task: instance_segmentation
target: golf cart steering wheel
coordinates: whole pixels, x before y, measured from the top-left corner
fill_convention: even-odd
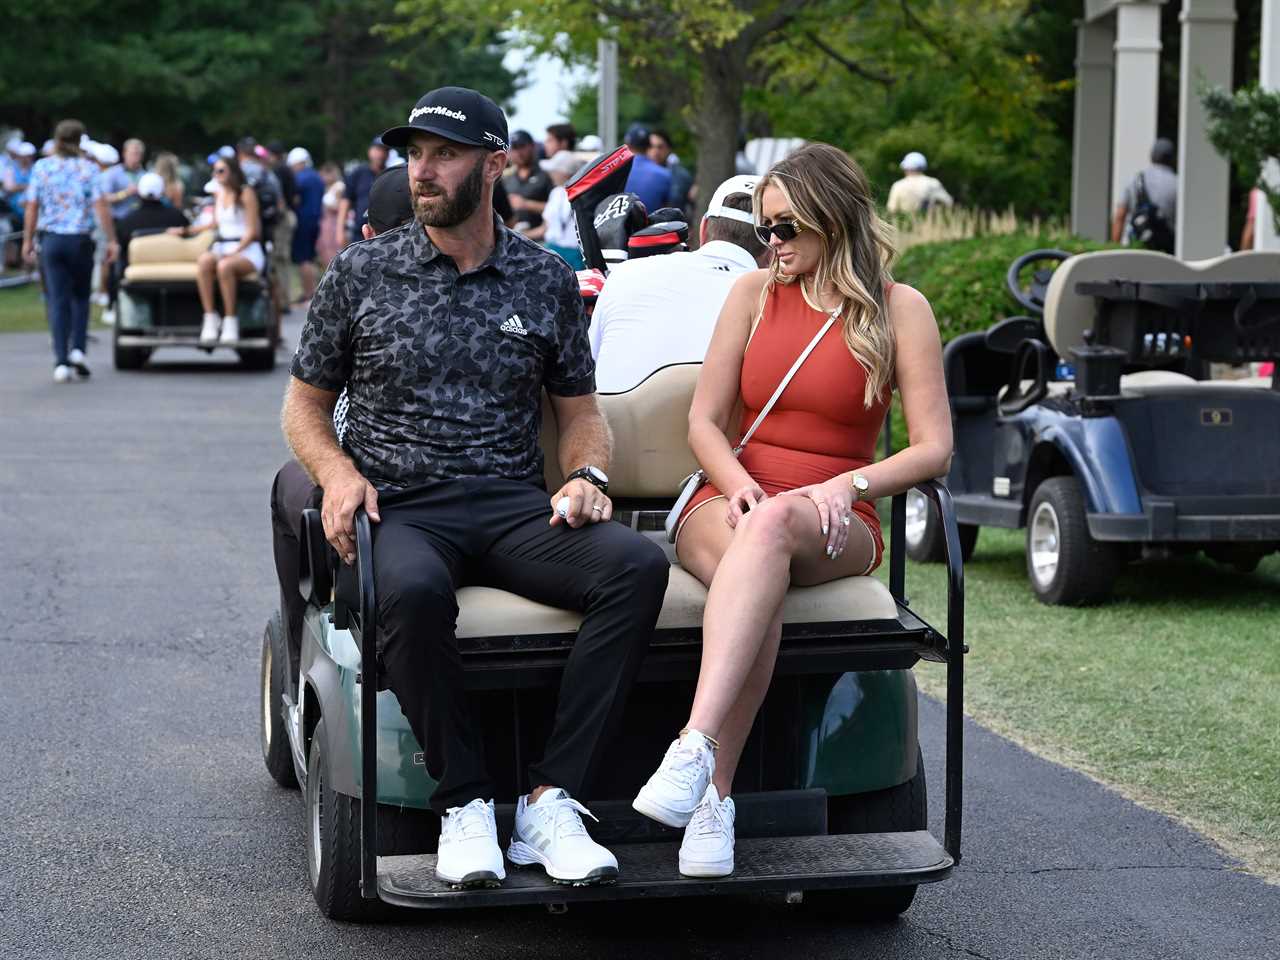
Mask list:
[[[1043,316],[1044,300],[1050,279],[1057,265],[1070,257],[1070,253],[1056,249],[1038,249],[1018,257],[1009,268],[1006,279],[1008,291],[1017,303],[1036,316]],[[1037,264],[1047,264],[1031,271],[1028,281],[1024,287],[1023,275],[1027,268]]]

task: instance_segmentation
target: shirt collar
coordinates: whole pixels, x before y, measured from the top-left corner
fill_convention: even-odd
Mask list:
[[[758,265],[753,257],[743,248],[730,242],[719,240],[712,240],[701,245],[697,251],[697,254],[729,262],[749,270],[756,269]]]
[[[516,252],[516,246],[520,241],[516,233],[508,228],[495,213],[494,217],[495,231],[495,246],[488,258],[471,273],[475,273],[490,268],[504,276],[509,274],[511,267],[511,261]],[[410,227],[412,242],[412,251],[415,259],[424,264],[430,263],[442,256],[441,252],[430,240],[425,229],[411,220]]]

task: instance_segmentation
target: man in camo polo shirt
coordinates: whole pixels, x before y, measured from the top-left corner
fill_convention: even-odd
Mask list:
[[[492,192],[507,163],[507,119],[493,101],[470,89],[446,86],[421,97],[403,124],[381,138],[407,155],[415,221],[347,248],[334,259],[315,293],[293,365],[283,416],[285,434],[296,456],[324,492],[321,512],[326,536],[347,563],[354,558],[354,512],[362,505],[375,523],[373,548],[383,657],[389,684],[426,753],[427,770],[438,783],[430,804],[443,817],[436,876],[451,884],[497,884],[506,876],[493,815],[494,790],[463,693],[462,666],[454,632],[458,609],[454,592],[463,582],[493,586],[585,615],[561,682],[556,719],[542,758],[527,770],[532,793],[519,798],[509,856],[516,864],[541,864],[553,879],[575,883],[608,881],[617,876],[617,860],[587,835],[577,800],[598,764],[636,675],[662,604],[670,565],[659,546],[611,519],[607,485],[610,437],[594,395],[594,367],[575,274],[559,257],[505,227],[492,211]],[[544,487],[539,415],[545,387],[560,431],[559,460],[568,481],[549,497]],[[344,385],[350,401],[342,444],[334,436],[331,411]]]

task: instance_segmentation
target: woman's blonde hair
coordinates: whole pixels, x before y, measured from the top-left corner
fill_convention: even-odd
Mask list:
[[[180,182],[179,158],[171,152],[161,152],[154,158],[153,170],[165,180],[166,184],[171,185]]]
[[[844,152],[824,143],[810,143],[774,165],[757,185],[753,195],[753,214],[758,223],[762,218],[762,195],[767,186],[777,187],[798,224],[821,239],[821,253],[810,285],[800,277],[783,275],[775,258],[760,300],[759,313],[775,284],[788,284],[799,281],[806,303],[824,313],[818,292],[833,290],[839,295],[843,338],[853,356],[866,372],[864,407],[870,408],[892,383],[895,342],[884,296],[891,278],[888,267],[895,254],[890,227],[877,215],[867,178],[858,165]]]

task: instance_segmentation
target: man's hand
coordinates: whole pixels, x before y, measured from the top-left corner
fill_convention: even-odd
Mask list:
[[[550,498],[552,513],[549,525],[554,526],[564,523],[575,529],[587,524],[610,520],[612,516],[612,504],[609,498],[591,483],[579,477],[568,482]],[[562,516],[560,512],[560,502],[568,498],[567,508]]]
[[[323,526],[326,538],[347,565],[354,563],[356,547],[354,516],[357,509],[363,505],[372,522],[379,522],[377,491],[364,477],[353,468],[348,467],[336,476],[326,477],[323,484],[324,494],[321,512]]]
[[[34,244],[29,241],[25,241],[22,246],[22,258],[25,264],[29,266],[34,266],[37,260]]]
[[[120,250],[119,245],[115,240],[107,242],[105,253],[105,263],[110,264],[115,262],[119,258]]]

